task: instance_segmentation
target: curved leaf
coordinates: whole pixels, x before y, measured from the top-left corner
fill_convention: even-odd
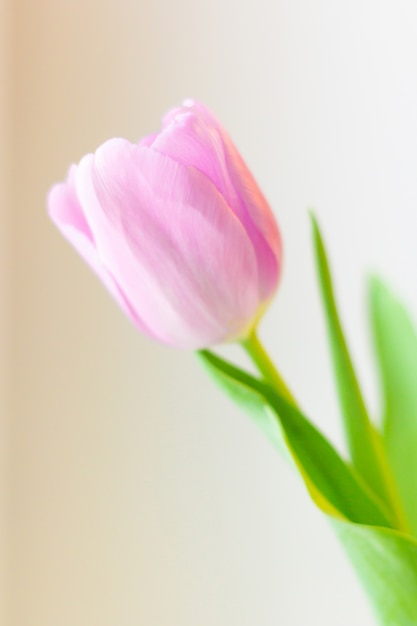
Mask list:
[[[256,406],[256,420],[260,423],[260,415],[264,415],[263,430],[267,423],[270,429],[271,409],[279,427],[275,433],[281,433],[282,440],[298,469],[314,501],[325,512],[337,517],[360,523],[390,526],[390,519],[361,480],[343,460],[320,432],[302,415],[300,411],[281,396],[266,383],[255,378],[210,352],[204,350],[200,354],[216,379],[241,406],[252,411]]]
[[[248,410],[257,423],[279,449],[284,445],[299,471],[314,502],[328,517],[360,577],[372,602],[375,612],[383,626],[415,626],[417,622],[417,544],[413,539],[387,527],[389,522],[372,496],[326,440],[302,415],[299,411],[281,397],[268,385],[207,351],[202,351],[200,355],[214,378],[238,404]]]

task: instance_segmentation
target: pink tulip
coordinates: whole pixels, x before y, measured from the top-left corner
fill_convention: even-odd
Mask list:
[[[281,267],[281,247],[279,231],[269,206],[229,137],[210,111],[195,101],[186,101],[182,106],[169,112],[164,119],[161,131],[135,144],[123,139],[112,139],[71,167],[66,181],[52,187],[48,199],[50,216],[60,230],[90,265],[138,328],[151,337],[176,347],[198,349],[217,343],[244,339],[250,334],[276,289]]]

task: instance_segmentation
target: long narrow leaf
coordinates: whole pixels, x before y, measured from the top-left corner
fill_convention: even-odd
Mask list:
[[[384,284],[375,278],[370,281],[370,307],[375,349],[379,367],[384,399],[384,437],[388,455],[400,493],[408,522],[415,536],[417,536],[417,335],[406,309]]]
[[[382,465],[377,437],[370,421],[348,349],[337,308],[330,271],[324,244],[317,221],[312,214],[313,235],[320,286],[325,313],[336,381],[347,441],[353,464],[355,468],[362,477],[375,492],[389,504],[390,496],[383,477],[385,469]]]

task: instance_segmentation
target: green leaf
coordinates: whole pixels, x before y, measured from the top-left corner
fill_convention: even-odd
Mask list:
[[[331,522],[367,593],[380,624],[384,626],[416,626],[417,622],[417,544],[413,539],[395,531],[382,528],[351,524],[332,519]]]
[[[383,527],[389,523],[384,514],[362,483],[343,461],[324,438],[299,411],[281,397],[267,384],[253,377],[208,351],[202,351],[200,355],[216,382],[240,405],[247,410],[280,451],[284,445],[301,476],[315,504],[326,514],[344,546],[366,589],[382,626],[417,626],[417,545],[414,540],[394,530]]]
[[[399,490],[408,522],[412,530],[412,534],[417,537],[417,335],[407,312],[402,304],[380,280],[375,278],[370,280],[369,291],[370,295],[369,299],[374,341],[379,367],[384,399],[384,436],[387,452]]]
[[[325,313],[335,375],[348,446],[354,467],[371,488],[386,502],[391,504],[391,494],[385,480],[387,471],[383,461],[383,453],[376,433],[370,421],[349,352],[337,309],[329,266],[323,240],[315,216],[311,214],[317,266],[322,297]]]
[[[302,415],[300,411],[281,396],[266,383],[253,377],[208,351],[202,351],[201,355],[213,376],[232,397],[240,405],[251,412],[262,429],[270,434],[270,438],[279,440],[279,448],[284,444],[300,473],[314,501],[326,513],[358,523],[362,523],[389,526],[390,522],[387,516],[359,478],[341,458],[320,432]],[[273,432],[271,423],[271,413],[279,427]]]

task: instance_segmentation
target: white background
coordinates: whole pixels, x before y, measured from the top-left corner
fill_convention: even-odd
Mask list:
[[[2,452],[4,522],[7,626],[233,626],[373,625],[370,610],[344,554],[300,484],[248,420],[224,398],[202,371],[194,356],[153,344],[133,328],[45,216],[45,197],[50,184],[65,177],[67,166],[111,136],[124,136],[133,141],[158,128],[162,113],[189,95],[208,103],[228,129],[274,208],[285,242],[285,269],[280,291],[261,328],[262,336],[309,416],[341,447],[341,434],[314,271],[307,207],[315,207],[330,249],[343,316],[372,410],[378,414],[377,388],[367,333],[364,292],[368,270],[382,271],[417,310],[417,6],[414,1],[352,0],[348,2],[293,0],[175,0],[2,0],[1,5],[1,231],[2,271],[1,283],[2,364],[8,373],[1,376],[8,407],[4,428],[7,456]]]

